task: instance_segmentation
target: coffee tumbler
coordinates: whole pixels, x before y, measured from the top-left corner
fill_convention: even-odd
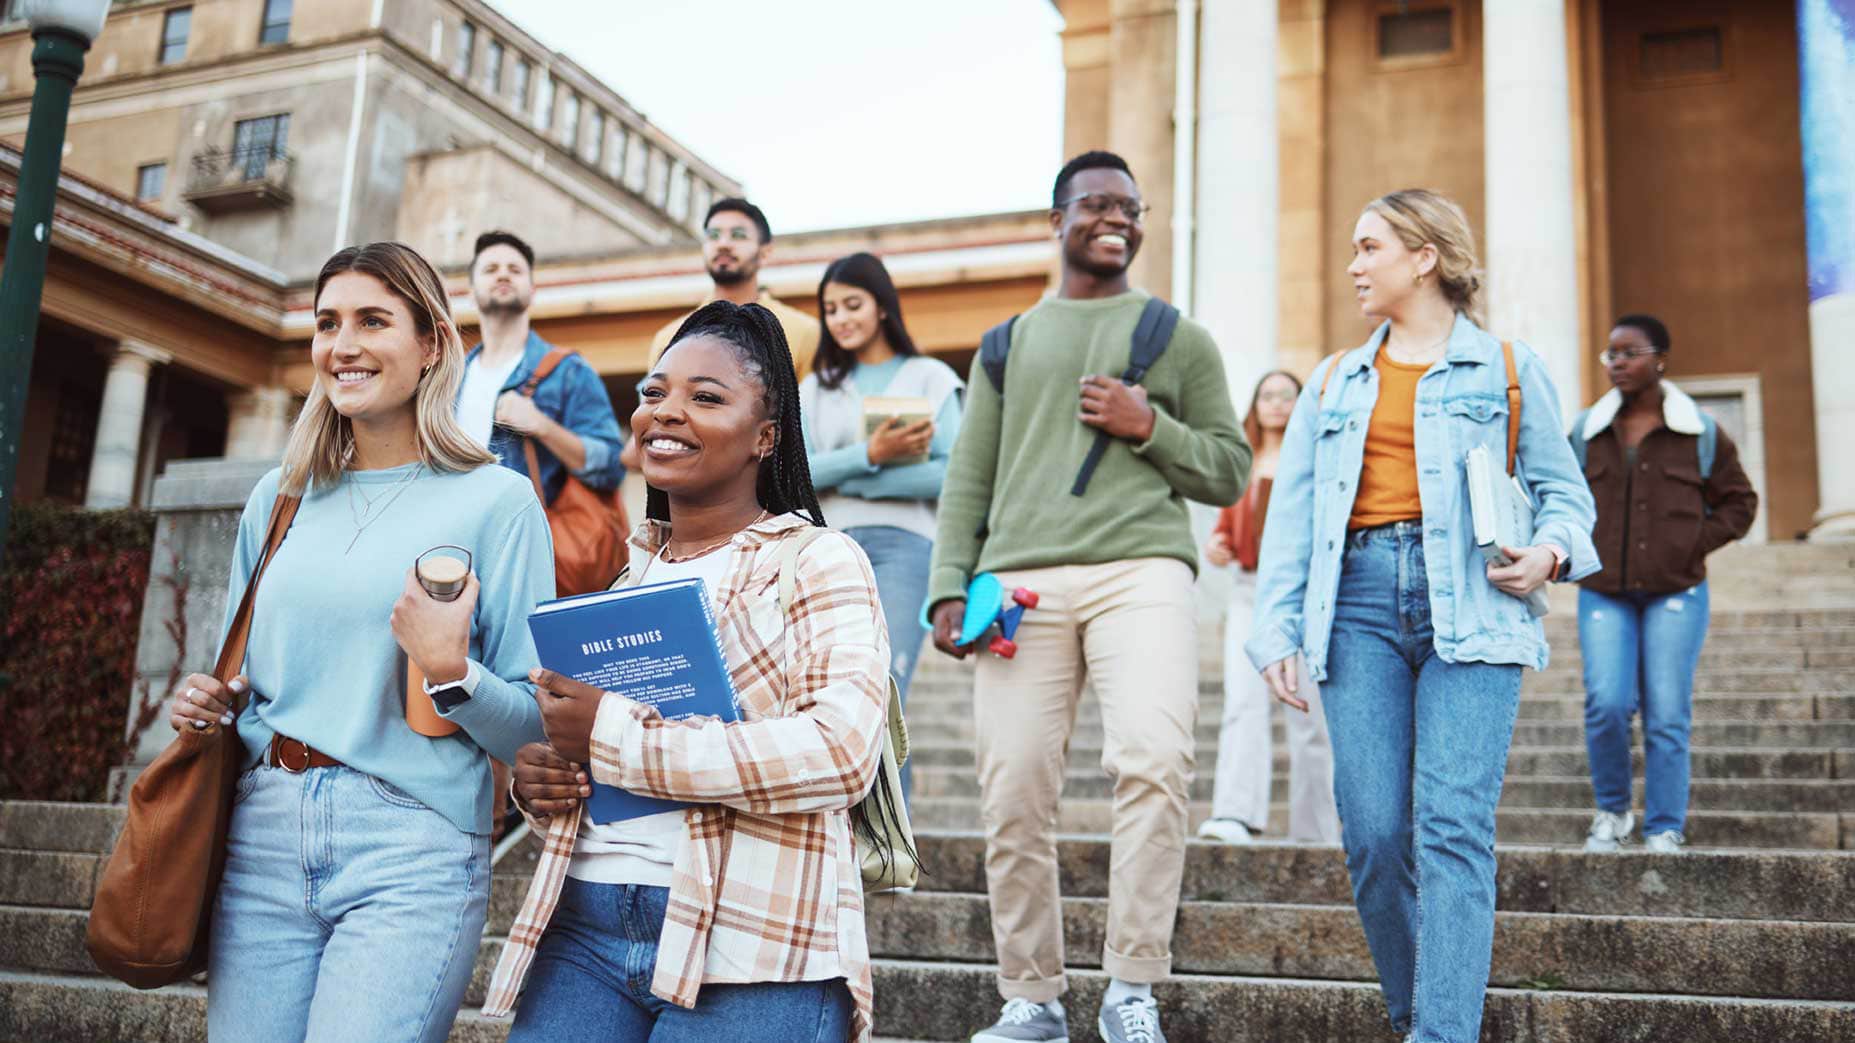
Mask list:
[[[454,601],[466,588],[471,566],[471,555],[467,549],[450,545],[440,545],[421,554],[415,562],[415,571],[420,584],[428,596],[444,602]],[[424,675],[408,657],[407,661],[406,718],[409,726],[418,734],[435,738],[449,735],[459,730],[457,724],[440,716],[431,698],[424,690]]]

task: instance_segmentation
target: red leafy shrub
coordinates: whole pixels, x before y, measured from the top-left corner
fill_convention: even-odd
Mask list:
[[[155,516],[139,510],[93,511],[36,502],[15,507],[0,574],[0,709],[0,798],[81,801],[104,800],[110,770],[127,756],[126,726],[144,593],[149,577]]]

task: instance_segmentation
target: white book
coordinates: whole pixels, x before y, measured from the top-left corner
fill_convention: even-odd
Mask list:
[[[1506,474],[1500,458],[1485,446],[1476,446],[1467,451],[1465,465],[1474,541],[1486,561],[1498,565],[1511,563],[1501,548],[1532,545],[1534,532],[1534,507],[1517,477]],[[1546,616],[1550,607],[1543,583],[1524,599],[1533,617]]]

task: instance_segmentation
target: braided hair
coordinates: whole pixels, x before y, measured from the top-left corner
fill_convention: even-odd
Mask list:
[[[811,478],[801,427],[799,396],[794,364],[784,332],[775,315],[759,304],[738,305],[719,299],[696,310],[672,337],[671,346],[692,336],[711,336],[731,346],[746,372],[762,386],[761,403],[766,416],[776,422],[775,449],[760,461],[756,492],[760,506],[773,515],[804,512],[817,527],[826,525]],[[648,486],[646,518],[669,521],[667,493]]]

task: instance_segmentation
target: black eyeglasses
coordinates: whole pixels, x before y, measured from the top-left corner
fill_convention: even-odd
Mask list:
[[[1134,223],[1141,223],[1152,206],[1138,199],[1102,193],[1088,193],[1074,197],[1059,204],[1059,208],[1077,204],[1084,213],[1098,217],[1106,215],[1111,208],[1118,208],[1127,220]]]

